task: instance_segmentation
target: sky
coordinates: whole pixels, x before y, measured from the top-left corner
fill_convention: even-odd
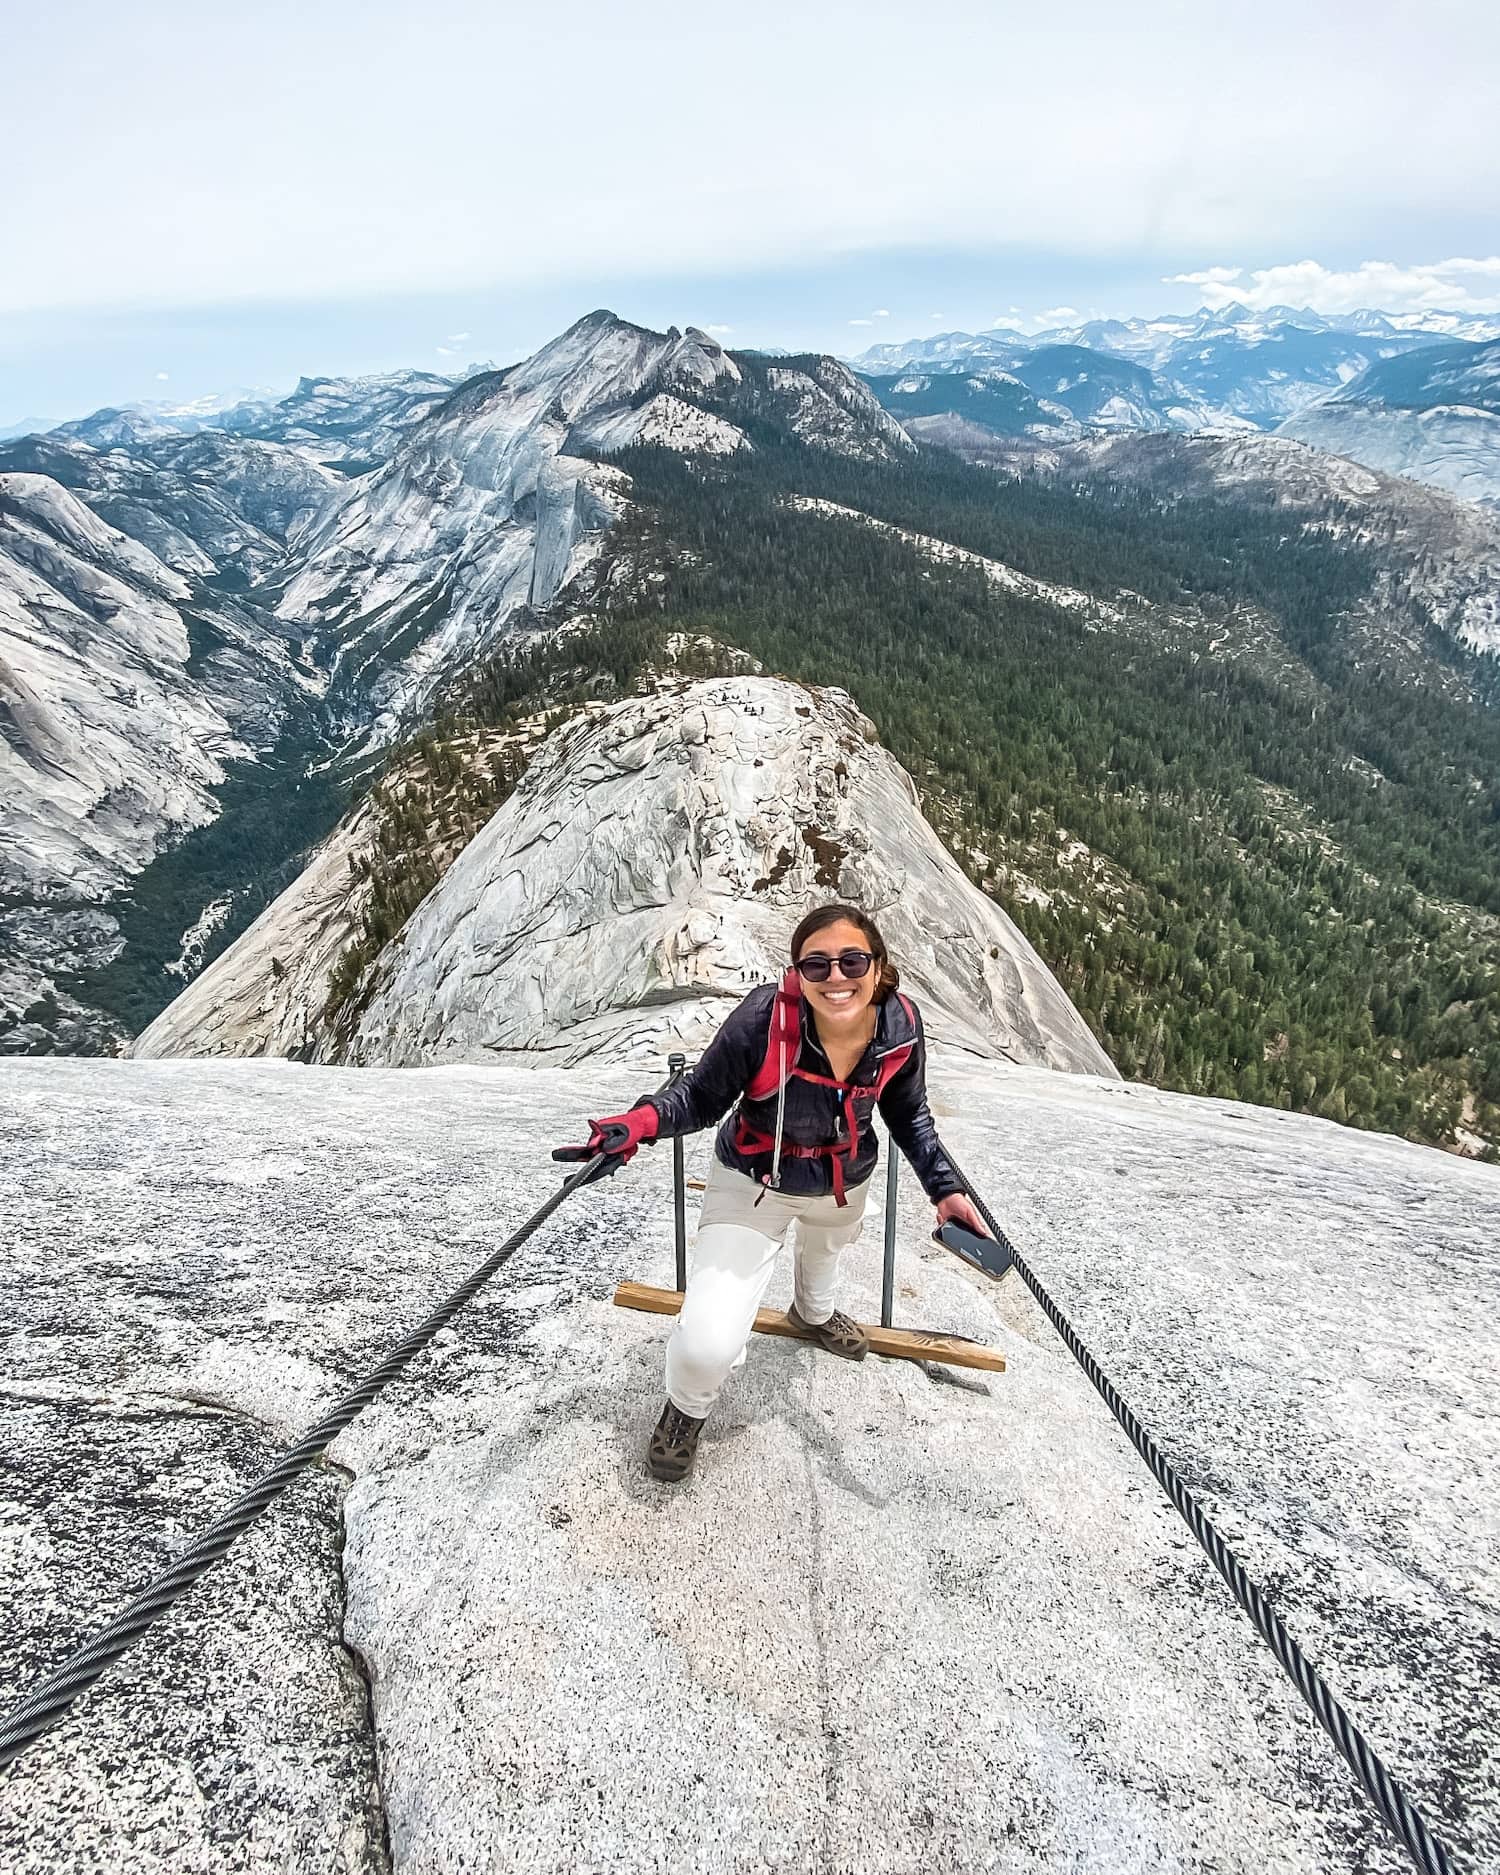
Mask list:
[[[8,184],[0,196],[0,427],[122,402],[291,385],[299,375],[512,360],[600,304],[650,326],[700,324],[734,347],[773,344],[854,354],[882,339],[1225,304],[1500,308],[1500,140],[1492,128],[1500,67],[1500,11],[1486,0],[1266,0],[1076,0],[1068,9],[958,0],[763,0],[753,9],[583,0],[552,8],[499,0],[271,0],[235,10],[184,0],[3,0]]]

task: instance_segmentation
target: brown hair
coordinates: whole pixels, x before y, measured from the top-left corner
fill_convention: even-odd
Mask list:
[[[899,972],[891,961],[883,938],[874,920],[861,908],[843,903],[830,903],[814,909],[804,916],[794,931],[790,943],[790,958],[795,963],[808,939],[834,924],[847,921],[857,927],[864,936],[875,961],[876,985],[873,1001],[882,1002],[899,984]]]

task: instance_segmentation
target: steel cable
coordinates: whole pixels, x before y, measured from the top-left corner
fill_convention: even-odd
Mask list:
[[[1302,1650],[1164,1454],[1122,1397],[949,1153],[948,1157],[986,1223],[1071,1354],[1092,1383],[1340,1753],[1388,1827],[1401,1840],[1424,1875],[1454,1875],[1448,1852]]]
[[[38,1682],[20,1702],[0,1718],[0,1770],[9,1766],[35,1741],[59,1721],[71,1706],[251,1527],[274,1500],[441,1331],[568,1196],[596,1176],[603,1154],[584,1163],[544,1204],[370,1372],[212,1522],[107,1625]]]

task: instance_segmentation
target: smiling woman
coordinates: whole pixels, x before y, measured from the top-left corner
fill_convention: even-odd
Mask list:
[[[665,1406],[651,1439],[648,1460],[653,1476],[674,1483],[691,1470],[701,1429],[729,1373],[744,1362],[755,1316],[787,1234],[795,1222],[794,1305],[788,1316],[829,1353],[860,1361],[868,1350],[866,1331],[834,1307],[841,1251],[858,1238],[878,1149],[871,1118],[877,1106],[894,1142],[910,1160],[939,1217],[987,1233],[936,1133],[926,1096],[924,1030],[914,1001],[898,992],[899,976],[875,921],[859,907],[834,903],[809,911],[791,936],[789,968],[780,983],[753,990],[728,1018],[695,1068],[665,1092],[645,1097],[626,1113],[595,1121],[586,1146],[558,1148],[553,1157],[571,1162],[602,1154],[600,1176],[626,1162],[642,1143],[720,1124],[684,1301],[668,1346]]]

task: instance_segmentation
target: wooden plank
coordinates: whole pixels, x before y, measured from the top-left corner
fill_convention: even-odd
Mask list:
[[[891,1358],[935,1361],[946,1365],[1004,1373],[1007,1364],[1001,1352],[963,1337],[921,1330],[890,1328],[873,1325],[866,1328],[872,1352]],[[613,1298],[615,1305],[663,1315],[676,1315],[682,1306],[682,1292],[628,1281],[619,1284]],[[813,1339],[810,1331],[792,1324],[783,1312],[762,1307],[753,1325],[757,1332],[803,1340]]]

